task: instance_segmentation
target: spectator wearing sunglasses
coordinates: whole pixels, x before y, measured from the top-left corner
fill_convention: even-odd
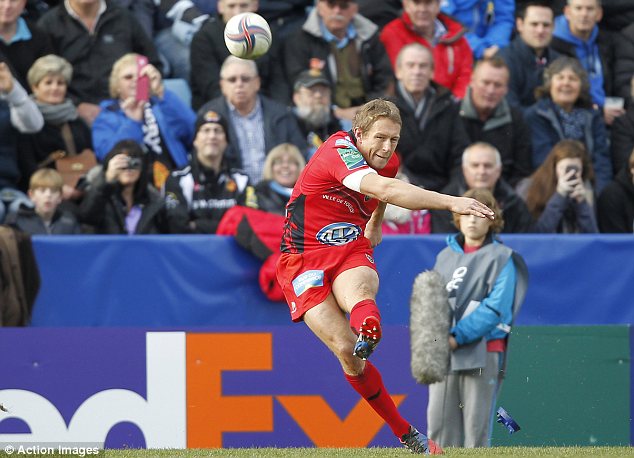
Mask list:
[[[212,110],[227,120],[229,147],[225,154],[228,166],[241,169],[248,175],[251,183],[256,184],[262,179],[263,168],[267,152],[281,143],[292,143],[302,151],[306,150],[306,141],[290,108],[260,94],[260,80],[257,67],[254,61],[241,59],[231,55],[225,59],[220,71],[220,84],[222,95],[208,102],[198,111],[200,115]]]

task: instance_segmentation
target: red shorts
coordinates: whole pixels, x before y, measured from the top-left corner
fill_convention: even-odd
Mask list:
[[[302,320],[305,312],[311,308],[325,301],[332,289],[332,283],[339,274],[347,270],[361,266],[366,266],[376,270],[372,249],[368,239],[361,237],[355,241],[339,247],[327,247],[299,254],[282,253],[277,265],[276,273],[290,310],[292,320],[296,322]]]

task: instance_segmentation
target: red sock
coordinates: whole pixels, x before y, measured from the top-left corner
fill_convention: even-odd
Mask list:
[[[365,319],[369,316],[375,316],[380,322],[381,318],[377,305],[375,301],[371,299],[367,299],[361,301],[354,305],[350,313],[350,326],[354,333],[358,334],[360,327]]]
[[[343,373],[350,384],[370,405],[386,422],[390,427],[395,435],[399,438],[403,435],[409,432],[410,424],[401,416],[383,383],[382,378],[378,370],[368,361],[366,360],[364,374],[357,376],[350,375]]]

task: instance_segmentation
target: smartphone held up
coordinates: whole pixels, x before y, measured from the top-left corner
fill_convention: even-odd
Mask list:
[[[137,58],[137,77],[136,92],[135,99],[138,101],[149,101],[150,95],[150,81],[149,76],[141,71],[148,65],[149,61],[147,57],[140,54]]]

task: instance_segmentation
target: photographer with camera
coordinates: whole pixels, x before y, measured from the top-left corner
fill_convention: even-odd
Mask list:
[[[562,140],[554,146],[544,161],[530,177],[519,183],[517,191],[524,199],[535,221],[533,231],[541,233],[598,233],[594,207],[594,172],[586,148],[579,140]]]
[[[103,234],[150,234],[169,233],[165,203],[158,190],[149,184],[149,175],[148,156],[134,140],[122,140],[116,144],[104,159],[102,169],[90,182],[88,189],[79,209],[81,222],[93,226],[96,233]]]

